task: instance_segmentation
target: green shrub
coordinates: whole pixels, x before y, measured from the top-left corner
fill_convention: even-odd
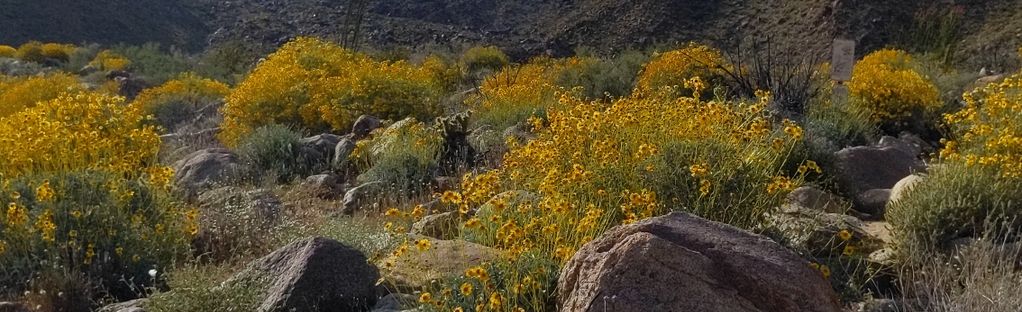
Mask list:
[[[262,302],[265,289],[265,282],[257,280],[223,284],[225,280],[229,279],[234,270],[241,270],[241,267],[194,264],[177,268],[168,274],[167,278],[169,286],[173,291],[155,293],[144,305],[145,311],[162,312],[200,312],[213,311],[217,312],[238,311],[256,311]]]
[[[969,311],[1013,312],[1022,307],[1022,288],[1018,287],[1022,277],[1022,271],[1018,270],[1017,261],[1021,255],[1018,245],[1004,245],[997,241],[981,240],[972,245],[961,249],[953,256],[937,253],[919,254],[922,262],[907,266],[901,272],[901,287],[905,297],[914,299],[908,308],[915,311],[925,311],[946,312]]]
[[[0,286],[0,292],[7,293],[24,291],[26,280],[34,284],[36,279],[48,273],[75,279],[80,274],[100,291],[92,294],[106,293],[120,299],[133,297],[139,287],[152,286],[148,273],[150,269],[164,270],[187,254],[189,239],[197,231],[194,211],[182,209],[163,188],[157,188],[145,180],[126,180],[114,174],[94,172],[74,172],[70,173],[37,174],[1,182],[8,186],[0,195],[0,202],[6,203],[6,213],[0,214],[3,230],[0,234]],[[57,294],[61,289],[42,289]]]
[[[629,51],[612,58],[602,58],[597,61],[585,63],[581,66],[568,69],[561,73],[557,84],[568,88],[581,87],[585,90],[583,94],[586,98],[595,100],[597,99],[618,98],[626,96],[634,89],[638,74],[649,58],[646,54],[638,51]]]
[[[156,123],[168,132],[174,132],[182,123],[189,122],[199,116],[208,115],[218,109],[218,104],[229,92],[229,87],[222,83],[208,79],[204,79],[190,73],[182,75],[176,79],[169,81],[158,87],[146,89],[134,99],[134,103],[142,107],[146,114],[151,115],[155,118]]]
[[[409,194],[419,193],[429,183],[437,167],[442,150],[443,139],[439,131],[413,119],[409,118],[396,123],[382,131],[376,131],[371,139],[360,141],[352,155],[354,162],[363,173],[357,178],[361,183],[379,181],[391,189]]]
[[[1004,178],[994,169],[977,166],[967,166],[963,163],[949,162],[933,168],[926,179],[913,187],[888,208],[886,216],[892,227],[898,248],[903,257],[910,260],[925,257],[926,253],[948,247],[957,238],[993,236],[998,239],[1007,239],[1006,234],[1017,239],[1020,228],[1018,220],[1022,220],[1022,210],[1019,206],[1022,201],[1022,185],[1015,180]]]
[[[296,178],[304,177],[322,168],[326,164],[318,164],[306,153],[302,149],[302,145],[300,141],[303,137],[302,133],[283,125],[272,124],[260,127],[242,139],[237,149],[238,154],[256,170],[252,175],[275,175],[279,182],[286,182]]]
[[[485,70],[493,72],[497,71],[508,65],[510,61],[507,55],[497,47],[491,46],[481,47],[483,46],[477,46],[471,48],[464,52],[460,59],[460,63],[469,74],[476,73]]]
[[[161,84],[182,74],[192,69],[192,63],[190,59],[181,52],[172,49],[167,51],[162,50],[158,43],[147,43],[140,46],[132,46],[122,45],[116,47],[112,50],[130,60],[133,72],[146,78],[147,82],[155,84]]]

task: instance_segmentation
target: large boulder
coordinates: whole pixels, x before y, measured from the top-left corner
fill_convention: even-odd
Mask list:
[[[768,239],[727,225],[676,212],[671,214],[613,228],[602,236],[584,245],[562,270],[557,287],[560,312],[596,311],[842,311],[836,295],[828,282],[803,259]]]
[[[381,182],[375,181],[365,183],[350,189],[346,192],[342,200],[342,208],[341,212],[345,215],[351,215],[373,202],[374,198],[383,190],[385,185]]]
[[[367,262],[367,258],[361,252],[336,241],[324,238],[309,238],[292,243],[250,263],[247,267],[225,283],[229,284],[255,281],[266,286],[263,299],[257,311],[265,312],[304,311],[344,312],[353,311],[367,311],[376,304],[376,291],[375,284],[379,277],[379,271]]]
[[[846,148],[835,153],[836,178],[841,187],[851,195],[856,195],[867,190],[876,189],[888,189],[893,187],[899,180],[916,172],[925,170],[925,164],[912,153],[916,148],[909,147],[898,139],[889,139],[883,145],[873,146],[862,146]]]
[[[380,265],[385,287],[391,287],[400,292],[411,292],[420,290],[434,281],[438,281],[463,275],[467,269],[498,259],[500,255],[499,250],[462,240],[437,240],[420,236],[412,235],[412,240],[429,239],[431,243],[429,250],[421,251],[413,247],[399,254],[392,254],[383,260]]]
[[[341,137],[333,134],[326,133],[304,138],[299,141],[302,146],[301,148],[303,152],[309,160],[317,164],[327,164],[332,161],[337,144],[341,141]]]
[[[412,225],[411,233],[441,239],[452,239],[456,237],[459,231],[459,212],[445,212],[426,216]]]
[[[202,191],[232,178],[243,170],[239,162],[238,155],[226,149],[220,148],[210,148],[193,152],[174,163],[172,167],[175,171],[174,184],[177,189],[185,194],[187,198],[192,198]]]

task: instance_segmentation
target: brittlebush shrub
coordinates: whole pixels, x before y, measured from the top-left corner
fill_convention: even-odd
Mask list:
[[[218,109],[212,106],[222,100],[230,91],[229,86],[220,82],[203,78],[193,74],[185,74],[176,79],[169,81],[158,87],[146,89],[135,98],[134,103],[141,107],[145,113],[154,117],[157,124],[170,132],[174,131],[181,123],[190,121],[207,109]]]
[[[45,271],[69,277],[85,274],[91,284],[116,297],[131,297],[134,293],[128,288],[151,281],[146,272],[150,269],[167,267],[186,252],[190,236],[196,232],[195,212],[178,208],[167,192],[174,172],[155,163],[160,141],[154,128],[146,125],[140,107],[125,104],[123,98],[91,92],[62,95],[0,119],[0,201],[5,207],[0,219],[0,285],[10,286],[2,291],[20,291]]]
[[[426,120],[442,113],[439,100],[445,88],[431,66],[417,66],[403,61],[391,62],[373,60],[368,56],[315,38],[299,38],[285,45],[258,65],[248,77],[228,96],[223,112],[225,118],[221,140],[230,145],[237,144],[239,139],[259,126],[273,123],[304,127],[316,132],[326,130],[347,130],[359,115],[368,114],[383,118],[399,119],[411,116]]]
[[[558,78],[569,69],[576,69],[584,66],[594,60],[586,58],[553,59],[546,57],[541,57],[532,60],[526,64],[508,67],[484,80],[477,94],[466,100],[473,112],[473,123],[481,125],[489,125],[501,130],[525,121],[530,117],[539,116],[545,116],[547,110],[559,105],[556,93],[564,88],[559,83]]]
[[[991,84],[968,93],[963,96],[966,104],[965,108],[958,112],[946,115],[944,120],[953,129],[953,135],[950,141],[946,142],[945,148],[941,153],[941,157],[948,160],[963,162],[970,166],[974,165],[987,167],[1000,172],[1005,178],[1022,179],[1022,73],[1017,73],[998,83]]]
[[[57,60],[63,62],[67,62],[72,54],[74,53],[77,48],[75,45],[69,44],[48,43],[41,45],[41,54],[45,57],[51,59]]]
[[[936,86],[926,77],[919,73],[916,69],[918,65],[911,55],[903,51],[890,49],[885,49],[871,53],[858,62],[854,67],[852,79],[848,85],[853,105],[859,105],[869,111],[875,122],[893,122],[906,120],[914,116],[921,116],[935,111],[941,107],[940,95]]]
[[[11,46],[5,45],[0,45],[0,58],[14,58],[17,52],[17,49]]]
[[[56,73],[43,76],[21,77],[5,77],[0,74],[0,117],[4,117],[34,106],[40,102],[51,100],[63,93],[73,93],[85,91],[77,77],[63,73]]]
[[[93,67],[101,71],[115,71],[128,69],[132,62],[128,58],[118,53],[111,50],[103,50],[96,55],[96,56],[88,65]]]
[[[656,55],[645,65],[638,77],[634,92],[638,94],[656,94],[665,88],[671,89],[680,96],[691,96],[693,90],[705,86],[694,86],[689,83],[689,79],[698,76],[705,82],[715,86],[721,83],[724,73],[721,69],[725,63],[723,57],[719,51],[708,46],[691,43],[684,47]]]
[[[547,123],[533,117],[532,124],[539,137],[523,145],[514,145],[499,169],[463,178],[461,191],[442,193],[441,201],[458,207],[464,221],[462,234],[468,239],[502,250],[507,258],[489,268],[476,268],[465,273],[475,287],[471,294],[459,293],[457,284],[447,289],[436,289],[425,301],[441,306],[440,310],[449,311],[457,305],[466,310],[474,310],[476,302],[483,302],[491,311],[543,311],[553,291],[549,288],[556,280],[558,267],[568,261],[578,248],[612,226],[634,222],[672,210],[689,211],[710,219],[746,228],[757,227],[770,207],[777,207],[788,191],[800,184],[805,175],[817,170],[813,162],[795,163],[798,172],[786,172],[789,155],[802,141],[802,128],[789,121],[774,123],[765,111],[770,96],[761,93],[761,100],[750,102],[705,101],[699,99],[701,88],[695,88],[693,97],[676,97],[674,93],[623,98],[612,103],[590,102],[565,94],[558,100],[567,108],[550,110]]]
[[[25,43],[18,47],[15,57],[22,60],[27,61],[39,63],[45,61],[45,57],[43,54],[42,49],[43,43],[36,41],[31,41],[26,43]]]

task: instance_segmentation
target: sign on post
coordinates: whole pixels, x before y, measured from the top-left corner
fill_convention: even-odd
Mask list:
[[[832,103],[842,105],[847,102],[849,92],[844,82],[851,81],[855,59],[855,41],[844,39],[834,39],[833,46],[831,68],[831,77],[834,82]]]

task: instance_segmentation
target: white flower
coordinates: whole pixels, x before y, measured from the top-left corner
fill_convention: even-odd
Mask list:
[[[149,276],[152,276],[150,277],[155,278],[158,272],[156,269],[150,269],[148,272]]]

